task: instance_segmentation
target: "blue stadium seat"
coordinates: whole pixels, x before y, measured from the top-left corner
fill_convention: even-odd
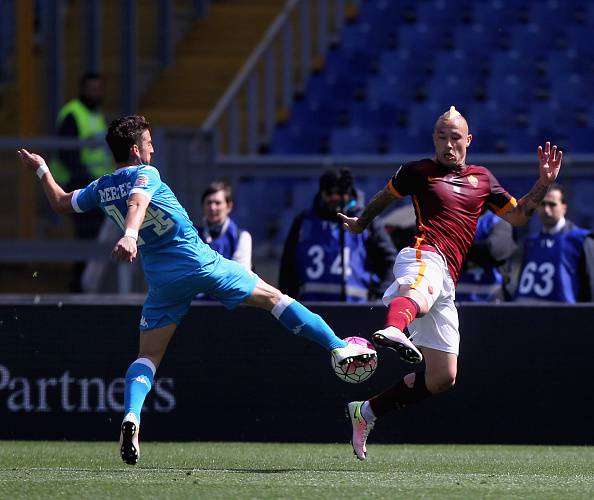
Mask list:
[[[570,50],[566,51],[553,51],[549,53],[545,61],[548,78],[552,80],[552,79],[583,71],[583,62],[578,58],[576,53]]]
[[[379,58],[378,65],[379,74],[386,76],[406,77],[417,81],[426,77],[428,65],[426,61],[422,58],[416,57],[415,53],[408,49],[400,49],[396,50],[390,50],[382,52]]]
[[[397,107],[401,107],[415,98],[415,82],[406,75],[398,77],[394,76],[388,77],[380,76],[370,78],[367,89],[367,96],[370,101],[391,104]]]
[[[332,107],[334,110],[341,111],[346,109],[353,98],[355,93],[355,83],[347,77],[337,80],[333,76],[324,74],[310,76],[305,93],[305,99],[312,108],[323,106],[327,107]]]
[[[584,24],[586,25],[573,25],[566,28],[567,43],[568,47],[577,52],[582,57],[586,57],[591,61],[583,61],[584,63],[591,62],[594,57],[594,44],[592,42],[594,31],[594,25]]]
[[[555,47],[555,35],[554,31],[556,23],[552,24],[550,19],[548,25],[542,26],[535,24],[521,25],[510,27],[510,41],[512,49],[517,51],[525,57],[532,59],[536,57],[542,57],[547,56]]]
[[[322,131],[306,124],[289,122],[289,123],[282,125],[276,127],[271,138],[269,153],[274,155],[303,154],[320,154],[323,137]]]
[[[432,130],[435,122],[439,116],[449,108],[449,106],[456,103],[447,104],[445,108],[438,103],[433,101],[426,101],[428,102],[415,103],[409,107],[408,122],[408,130],[414,135],[418,132],[426,130]]]
[[[370,24],[366,22],[359,22],[352,24],[348,24],[343,27],[341,34],[341,48],[347,53],[364,53],[373,56],[382,50],[388,47],[388,38],[386,33],[376,29]]]
[[[377,137],[373,132],[357,127],[347,127],[345,128],[336,128],[331,131],[329,143],[329,153],[337,155],[366,154],[377,154],[379,149],[379,142]]]
[[[507,52],[494,52],[491,57],[489,66],[490,77],[496,84],[510,75],[514,75],[521,79],[528,79],[531,85],[536,80],[537,76],[536,68],[533,57],[527,57],[514,50]]]
[[[497,45],[495,38],[495,31],[491,28],[482,24],[473,24],[469,25],[458,26],[454,35],[453,43],[455,48],[464,51],[475,60],[479,60],[488,56],[494,51]]]
[[[506,147],[506,153],[515,154],[530,154],[536,151],[539,144],[538,136],[535,132],[528,129],[507,129],[505,139]]]
[[[388,138],[387,151],[388,154],[418,154],[427,155],[433,157],[434,146],[432,140],[432,128],[430,127],[415,132],[404,130],[395,130],[391,132]]]
[[[435,102],[440,107],[446,109],[452,104],[460,108],[467,102],[471,102],[474,98],[475,90],[475,86],[474,82],[467,78],[454,75],[444,76],[436,74],[427,87],[427,98],[431,101]]]
[[[556,75],[551,82],[551,91],[554,100],[562,106],[571,109],[577,109],[587,107],[594,97],[594,90],[591,84],[578,74],[566,75]]]
[[[378,136],[385,136],[389,130],[402,126],[400,121],[404,111],[394,106],[384,103],[364,101],[354,101],[349,109],[350,125],[356,127],[368,130]]]
[[[562,0],[549,0],[545,1],[533,2],[529,10],[529,16],[530,22],[539,26],[544,30],[551,30],[558,26],[565,26],[569,24],[576,23],[576,12],[579,8],[579,4],[572,5],[572,1]]]
[[[572,128],[567,137],[566,152],[572,154],[577,154],[594,153],[594,127],[580,127],[578,128]]]
[[[437,25],[429,25],[422,23],[410,25],[401,25],[398,34],[398,48],[407,48],[420,55],[431,56],[434,51],[444,48],[447,48],[444,39],[444,34],[447,30],[447,26]]]
[[[417,21],[423,23],[430,25],[437,23],[442,23],[453,27],[466,21],[465,13],[470,11],[473,2],[470,0],[458,0],[456,3],[456,8],[452,8],[451,3],[446,0],[433,0],[435,1],[419,2],[417,8]]]
[[[494,0],[484,1],[473,2],[473,7],[472,16],[473,22],[498,29],[505,30],[515,24],[525,21],[528,14],[530,0],[516,0],[512,1]]]
[[[490,78],[487,84],[487,92],[488,100],[495,102],[499,108],[507,107],[513,110],[527,108],[530,104],[532,100],[532,89],[530,84],[515,75],[510,75],[502,79],[498,77]]]
[[[444,78],[451,75],[454,75],[462,79],[476,82],[482,79],[484,66],[482,60],[475,59],[472,54],[462,49],[437,52],[433,66],[434,78]]]
[[[372,69],[374,59],[370,59],[368,55],[361,53],[355,53],[351,54],[339,49],[328,51],[322,72],[331,80],[338,81],[349,81],[355,87],[363,86],[366,82]]]

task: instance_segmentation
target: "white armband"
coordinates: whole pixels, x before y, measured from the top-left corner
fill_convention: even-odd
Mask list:
[[[49,173],[49,169],[45,162],[41,164],[36,171],[36,173],[39,179],[41,179],[48,171]]]
[[[126,228],[124,236],[127,237],[129,237],[137,241],[138,237],[138,230],[130,228]]]

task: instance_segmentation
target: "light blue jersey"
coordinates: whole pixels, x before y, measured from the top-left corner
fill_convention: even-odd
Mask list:
[[[110,219],[123,230],[128,208],[127,203],[129,194],[138,193],[147,196],[150,200],[145,219],[140,229],[137,243],[146,277],[150,286],[160,286],[196,270],[197,266],[207,273],[211,271],[221,257],[207,245],[201,241],[185,210],[178,201],[172,191],[161,179],[157,169],[148,165],[143,165],[117,169],[113,174],[103,176],[89,184],[85,189],[74,192],[72,205],[77,212],[84,212],[96,207],[101,208]]]
[[[72,205],[76,212],[85,212],[97,207],[101,208],[110,219],[123,230],[128,210],[127,201],[131,194],[138,193],[151,199],[141,226],[137,242],[146,279],[149,285],[149,293],[141,321],[141,329],[156,328],[172,322],[178,323],[185,314],[193,296],[200,292],[210,293],[228,307],[233,307],[250,295],[257,279],[256,275],[233,265],[200,239],[185,210],[178,201],[172,191],[161,179],[157,169],[149,164],[121,168],[92,182],[86,188],[73,192]]]

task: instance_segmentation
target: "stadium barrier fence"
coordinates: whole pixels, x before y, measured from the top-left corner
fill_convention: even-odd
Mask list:
[[[229,312],[219,305],[195,304],[181,325],[158,372],[143,414],[143,440],[209,441],[345,442],[350,440],[350,426],[343,413],[344,403],[374,395],[411,370],[391,351],[380,351],[377,373],[364,384],[352,385],[339,381],[330,370],[329,355],[317,346],[285,331],[268,313],[244,307]],[[590,355],[594,348],[591,326],[594,306],[506,305],[489,306],[463,305],[459,308],[462,340],[456,389],[389,416],[378,423],[371,439],[373,443],[501,443],[592,445],[591,418],[592,413]],[[123,407],[123,375],[136,354],[141,297],[28,297],[1,297],[0,310],[0,333],[3,341],[0,362],[0,439],[116,440]],[[312,304],[312,309],[322,315],[342,336],[355,335],[367,336],[384,321],[384,306],[349,306]]]

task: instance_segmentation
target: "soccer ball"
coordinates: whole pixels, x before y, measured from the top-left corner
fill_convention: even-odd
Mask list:
[[[377,365],[377,354],[364,362],[354,361],[345,365],[340,365],[334,361],[334,357],[331,357],[331,361],[334,372],[343,381],[351,383],[360,383],[368,379],[375,372]],[[373,344],[367,340],[361,337],[354,336],[345,338],[344,340],[350,343],[358,344],[369,348],[375,350]]]

